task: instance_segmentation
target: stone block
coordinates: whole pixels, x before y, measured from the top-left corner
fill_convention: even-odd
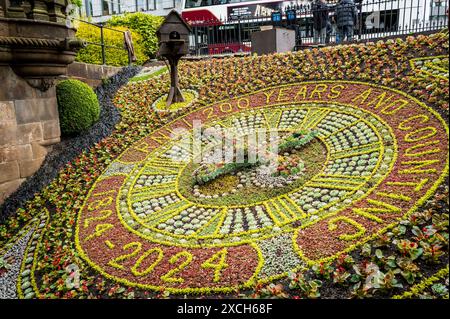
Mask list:
[[[116,74],[120,71],[120,68],[113,67],[107,66],[103,66],[102,71],[103,78],[108,78],[114,76]]]
[[[89,79],[94,79],[101,80],[103,76],[103,74],[101,66],[89,64],[87,64],[87,73],[85,77]]]
[[[17,130],[17,126],[7,126],[3,127],[0,127],[0,147],[12,146],[17,144],[16,138]]]
[[[18,160],[25,160],[32,159],[33,157],[33,152],[32,145],[28,144],[24,144],[26,145],[17,145],[9,147],[6,147],[0,148],[0,163],[10,162]]]
[[[84,63],[74,62],[68,66],[67,70],[67,74],[74,77],[86,77],[87,71],[86,72],[87,64]]]
[[[36,99],[29,99],[25,100],[16,100],[15,103],[15,110],[17,123],[18,125],[23,124],[31,123],[35,122],[39,122],[39,110]]]
[[[0,91],[0,101],[14,100],[19,99],[24,99],[33,98],[35,89],[31,88],[25,80],[17,76],[12,70],[9,66],[4,66],[0,65],[0,72],[3,78],[1,82],[2,88]]]
[[[44,160],[44,156],[40,158],[36,158],[36,159],[20,161],[19,163],[20,171],[20,177],[23,178],[28,177],[32,175],[39,169],[42,164]]]
[[[43,136],[44,140],[59,138],[61,134],[60,129],[59,120],[51,120],[53,121],[48,121],[42,122],[43,132]]]
[[[49,151],[47,152],[50,152],[50,146],[59,143],[61,141],[60,137],[56,137],[58,138],[46,139],[41,142],[40,141],[40,145],[45,146]]]
[[[19,187],[25,180],[26,179],[16,179],[16,180],[0,184],[0,204],[2,204],[8,196],[9,196],[16,191]]]
[[[27,123],[29,124],[25,124],[19,125],[17,127],[16,136],[16,140],[17,144],[28,144],[32,142],[33,141],[42,141],[43,139],[43,132],[42,128],[41,123]]]
[[[54,86],[50,87],[49,89],[45,91],[41,91],[37,89],[34,89],[34,98],[40,99],[44,99],[51,98],[56,96],[56,84],[57,82],[55,80]]]
[[[43,146],[36,142],[32,142],[30,146],[30,147],[32,151],[31,157],[28,157],[28,159],[36,159],[44,157],[47,155],[47,148],[44,146]]]
[[[295,46],[295,32],[296,31],[277,27],[272,29],[263,31],[253,32],[251,36],[252,48],[252,54],[257,53],[258,55],[287,52],[293,50]]]
[[[59,117],[56,97],[52,97],[54,98],[50,98],[40,99],[36,100],[36,104],[38,112],[39,119],[40,121],[44,121],[57,120]]]
[[[20,175],[19,165],[18,165],[17,161],[12,161],[14,162],[0,163],[0,183],[2,183],[10,181],[17,179],[19,179]]]
[[[10,101],[0,101],[0,128],[16,125],[16,121],[14,103]]]

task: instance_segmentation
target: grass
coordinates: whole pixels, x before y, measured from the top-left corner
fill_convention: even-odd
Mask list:
[[[154,77],[156,77],[168,71],[168,69],[166,66],[152,73],[140,76],[136,76],[130,79],[129,82],[133,82],[144,81]]]

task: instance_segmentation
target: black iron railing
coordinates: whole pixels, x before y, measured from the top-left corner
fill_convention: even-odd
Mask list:
[[[190,39],[190,55],[209,55],[245,52],[251,52],[251,34],[256,31],[260,31],[265,26],[276,26],[289,28],[296,31],[296,48],[315,45],[322,45],[338,43],[345,41],[361,41],[382,38],[392,36],[400,36],[430,31],[437,31],[448,27],[448,14],[449,0],[354,0],[356,15],[351,27],[352,37],[342,39],[343,29],[338,23],[339,8],[337,10],[337,1],[327,1],[327,7],[323,9],[318,9],[312,4],[289,6],[286,11],[280,12],[281,22],[274,22],[271,16],[236,16],[220,21],[198,21],[192,26],[193,30]],[[326,25],[325,37],[320,37],[320,30],[315,31],[315,21],[322,11],[326,9],[328,18]],[[295,20],[291,19],[293,10],[295,14]]]
[[[125,38],[125,31],[119,30],[106,26],[102,23],[95,23],[83,20],[73,19],[74,23],[79,25],[80,24],[88,24],[94,28],[98,28],[99,34],[96,41],[92,41],[91,37],[87,38],[83,38],[82,36],[77,36],[86,42],[87,46],[99,46],[101,49],[101,57],[103,65],[107,64],[106,54],[106,49],[111,48],[109,49],[114,49],[126,52],[128,56],[128,64],[131,65],[132,63],[132,58],[131,53],[129,49],[126,45]],[[104,30],[108,30],[114,32],[120,33],[123,38],[123,45],[121,46],[114,45],[108,44],[105,38]]]

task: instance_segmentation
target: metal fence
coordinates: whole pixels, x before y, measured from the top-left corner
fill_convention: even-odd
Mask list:
[[[93,23],[88,21],[77,19],[73,19],[74,23],[83,24],[87,24],[95,28],[98,28],[98,36],[96,36],[96,40],[92,41],[91,37],[85,38],[79,37],[86,42],[87,46],[97,46],[101,48],[101,59],[103,65],[107,64],[107,53],[106,49],[114,49],[113,54],[117,54],[126,53],[128,57],[128,64],[131,65],[132,63],[132,58],[131,53],[125,43],[125,31],[119,30],[105,26],[103,23]],[[105,38],[105,30],[108,30],[122,34],[123,40],[123,46],[112,45],[108,43]]]
[[[332,44],[347,41],[358,41],[405,35],[430,31],[439,30],[448,27],[448,12],[449,0],[356,0],[354,4],[356,11],[355,19],[351,29],[353,36],[347,39],[342,37],[344,30],[342,26],[338,26],[340,10],[336,1],[327,1],[326,13],[328,20],[324,38],[319,33],[315,32],[315,17],[319,16],[322,9],[317,9],[312,3],[304,5],[293,5],[283,12],[279,12],[280,22],[274,22],[273,16],[248,16],[230,17],[220,22],[204,21],[193,26],[193,31],[190,37],[190,55],[209,55],[233,53],[251,51],[251,36],[253,32],[260,31],[263,26],[275,25],[292,29],[296,31],[296,49],[307,46]],[[293,17],[291,12],[295,12]]]

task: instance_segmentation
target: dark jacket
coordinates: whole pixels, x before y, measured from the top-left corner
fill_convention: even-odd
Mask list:
[[[337,4],[335,8],[336,10],[336,19],[337,27],[350,26],[354,26],[356,23],[357,15],[357,11],[355,3],[351,0],[340,0],[338,4]]]
[[[324,3],[321,1],[315,1],[312,6],[313,22],[313,28],[316,30],[320,30],[326,27],[328,22],[329,16],[328,6]]]

